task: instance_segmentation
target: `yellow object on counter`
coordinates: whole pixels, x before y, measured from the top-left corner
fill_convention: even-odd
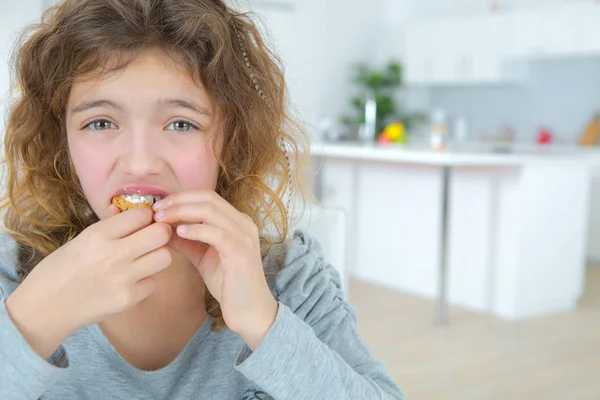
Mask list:
[[[393,142],[400,142],[405,143],[407,139],[405,129],[403,124],[397,122],[389,125],[385,128],[383,134]]]
[[[580,140],[580,145],[585,146],[594,146],[598,145],[598,143],[600,136],[600,113],[597,113],[588,124]]]

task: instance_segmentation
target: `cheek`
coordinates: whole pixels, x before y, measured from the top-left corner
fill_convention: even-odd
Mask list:
[[[89,200],[98,198],[98,194],[102,189],[107,179],[109,164],[106,155],[101,151],[88,147],[80,147],[76,145],[69,148],[71,156],[78,177],[81,183],[84,193]]]
[[[175,173],[180,184],[184,190],[195,189],[210,189],[214,190],[216,186],[219,167],[211,151],[198,151],[198,152],[183,154],[178,158],[174,168]]]

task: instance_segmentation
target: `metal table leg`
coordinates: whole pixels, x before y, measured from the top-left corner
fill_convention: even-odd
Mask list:
[[[437,325],[445,325],[448,321],[447,281],[448,270],[447,272],[448,246],[448,219],[449,197],[449,184],[451,171],[451,167],[445,164],[442,169],[442,193],[441,216],[440,254],[439,265],[438,307],[437,312]]]

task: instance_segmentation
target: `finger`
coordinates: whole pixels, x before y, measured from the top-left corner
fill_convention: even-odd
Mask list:
[[[242,220],[241,226],[245,226],[248,227],[249,231],[247,232],[252,232],[252,234],[258,236],[259,232],[258,228],[253,218],[250,216],[244,213],[239,212],[239,215]]]
[[[131,276],[134,281],[139,281],[139,280],[153,275],[169,267],[172,262],[172,254],[168,247],[163,246],[140,257],[134,261],[130,268]]]
[[[200,203],[188,203],[171,206],[158,212],[154,215],[155,220],[169,224],[177,222],[197,223],[201,223],[213,225],[233,233],[240,231],[240,226],[234,223],[230,216],[225,213],[217,206],[213,203],[205,202]]]
[[[120,212],[119,208],[113,204],[112,204],[108,207],[103,219],[107,219],[114,216],[119,214]]]
[[[216,248],[219,253],[226,258],[227,254],[231,254],[234,249],[235,241],[226,231],[221,228],[212,225],[200,224],[194,224],[190,225],[181,225],[176,228],[176,234],[183,239],[198,241],[208,244]]]
[[[138,281],[134,284],[135,296],[135,304],[140,302],[149,296],[154,292],[156,287],[156,283],[154,277],[148,276]]]
[[[109,219],[100,222],[100,229],[107,233],[109,237],[118,238],[123,238],[130,235],[151,224],[152,223],[153,215],[152,210],[140,207],[129,210],[125,212],[121,212],[113,216]]]
[[[162,246],[166,245],[171,237],[173,230],[170,225],[162,223],[155,223],[146,227],[145,227],[130,235],[122,239],[119,244],[121,251],[133,259],[136,259]]]
[[[168,196],[164,199],[154,204],[152,208],[156,211],[176,205],[191,203],[196,203],[207,202],[215,204],[218,207],[225,213],[229,214],[238,213],[237,209],[219,195],[214,190],[195,190],[191,191],[187,191],[173,194]]]

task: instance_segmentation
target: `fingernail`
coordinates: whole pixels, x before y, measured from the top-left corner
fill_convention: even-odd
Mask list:
[[[160,200],[155,203],[154,203],[152,208],[155,210],[158,210],[164,207],[164,200]]]
[[[163,218],[164,216],[164,212],[162,211],[157,212],[154,216],[155,220],[159,220]]]
[[[186,230],[187,232],[187,227],[183,225],[181,225],[177,227],[177,233],[180,234],[185,234]]]

